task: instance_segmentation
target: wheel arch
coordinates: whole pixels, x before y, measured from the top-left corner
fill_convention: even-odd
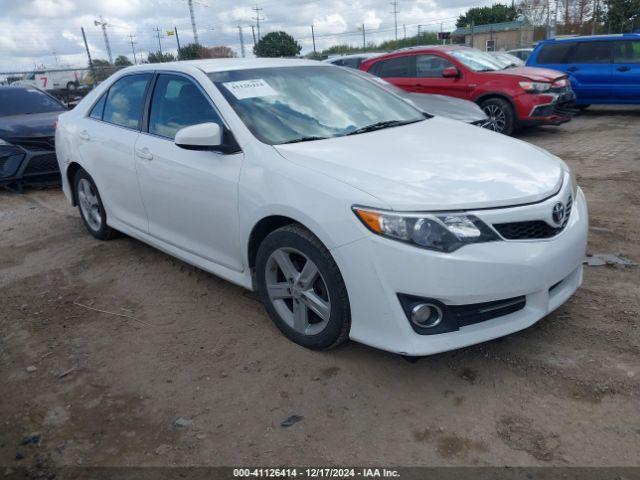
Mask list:
[[[299,221],[287,215],[269,215],[259,220],[253,227],[250,233],[247,244],[247,259],[249,268],[251,271],[255,268],[257,253],[262,241],[272,232],[286,225],[293,224],[298,224],[311,231],[308,227]]]
[[[79,163],[75,162],[71,162],[68,166],[65,173],[69,186],[70,187],[72,204],[73,206],[77,206],[77,201],[75,187],[74,183],[77,172],[83,169],[83,168]]]
[[[483,102],[492,98],[499,98],[507,101],[511,105],[517,122],[517,110],[514,102],[512,98],[508,95],[501,92],[488,92],[482,94],[475,99],[475,103],[476,103],[480,106]]]

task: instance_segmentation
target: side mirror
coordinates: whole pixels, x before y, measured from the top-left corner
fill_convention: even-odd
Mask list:
[[[189,126],[181,129],[176,133],[174,141],[177,146],[187,149],[200,150],[213,150],[222,145],[222,131],[219,125],[211,122]]]
[[[457,78],[460,76],[460,72],[457,67],[453,66],[452,67],[448,67],[442,70],[442,77],[447,78]]]

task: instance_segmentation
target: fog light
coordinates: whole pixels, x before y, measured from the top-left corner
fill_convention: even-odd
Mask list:
[[[425,328],[431,328],[440,324],[443,319],[443,313],[440,307],[434,304],[428,303],[421,303],[414,306],[411,311],[410,319],[417,326]]]

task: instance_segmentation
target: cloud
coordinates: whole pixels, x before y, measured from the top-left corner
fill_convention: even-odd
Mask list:
[[[101,15],[109,25],[107,29],[114,58],[119,55],[127,55],[132,58],[129,34],[134,35],[136,52],[145,52],[158,50],[158,39],[154,29],[160,28],[162,50],[176,50],[176,37],[167,37],[164,32],[177,26],[182,44],[192,42],[193,38],[187,0],[0,0],[3,9],[0,18],[0,71],[32,70],[35,65],[55,66],[55,61],[72,66],[85,66],[87,62],[80,28],[84,27],[93,58],[107,58],[101,27],[93,25]],[[394,21],[389,0],[257,0],[261,11],[261,31],[263,35],[274,30],[284,30],[296,37],[303,46],[303,54],[312,49],[310,26],[314,25],[317,49],[323,49],[339,43],[360,44],[361,38],[356,29],[364,23],[368,41],[379,41],[392,38]],[[251,28],[256,12],[252,10],[256,0],[196,0],[194,4],[200,42],[206,45],[227,45],[240,52],[238,25],[243,28],[247,52],[251,52],[253,40]],[[493,0],[399,0],[398,26],[401,36],[406,26],[407,35],[415,34],[419,23],[427,30],[438,30],[442,21],[444,29],[452,29],[456,16],[472,6],[490,4]]]

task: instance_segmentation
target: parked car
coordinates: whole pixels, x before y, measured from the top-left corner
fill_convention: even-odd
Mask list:
[[[284,59],[220,59],[132,66],[113,75],[85,97],[76,108],[60,116],[55,140],[65,195],[76,206],[89,233],[98,239],[108,239],[118,230],[243,287],[258,291],[269,315],[287,338],[308,348],[325,349],[350,339],[404,355],[428,355],[496,338],[530,326],[566,301],[581,283],[588,228],[586,200],[567,164],[544,150],[477,127],[441,117],[427,116],[390,92],[344,69],[313,61]]]
[[[492,130],[509,135],[519,126],[548,125],[558,125],[571,120],[569,108],[575,98],[565,74],[554,70],[522,67],[517,67],[505,69],[488,54],[472,48],[461,46],[432,46],[403,49],[365,61],[360,68],[382,78],[407,91],[448,95],[476,102],[480,105],[490,118]]]
[[[502,51],[494,51],[490,52],[486,52],[490,55],[503,67],[501,68],[507,68],[519,66],[522,66],[526,63],[519,58],[506,52]]]
[[[483,127],[488,125],[488,117],[482,109],[476,104],[472,102],[448,96],[432,94],[425,94],[408,92],[392,84],[381,78],[360,70],[352,70],[355,74],[359,75],[368,80],[376,83],[385,89],[399,96],[409,102],[420,111],[426,114],[441,116]]]
[[[45,90],[62,90],[75,91],[83,85],[84,81],[84,71],[80,70],[73,70],[66,69],[62,70],[45,70],[30,72],[25,78],[14,83],[15,85],[28,86],[33,86]]]
[[[379,52],[372,52],[368,53],[363,53],[331,57],[323,61],[337,66],[342,66],[351,68],[358,69],[363,61],[370,59],[383,54]]]
[[[507,53],[508,53],[519,58],[520,59],[524,62],[527,60],[533,50],[533,48],[519,48],[521,49],[516,49],[508,50]]]
[[[59,169],[55,154],[54,138],[56,122],[59,115],[67,110],[63,104],[53,97],[37,88],[13,86],[0,87],[0,186],[9,186],[20,190],[26,185],[60,184]]]
[[[591,104],[640,104],[640,34],[626,34],[622,35],[607,35],[544,40],[539,43],[527,62],[528,66],[543,66],[568,73],[572,87],[575,92],[577,106],[586,107]]]

